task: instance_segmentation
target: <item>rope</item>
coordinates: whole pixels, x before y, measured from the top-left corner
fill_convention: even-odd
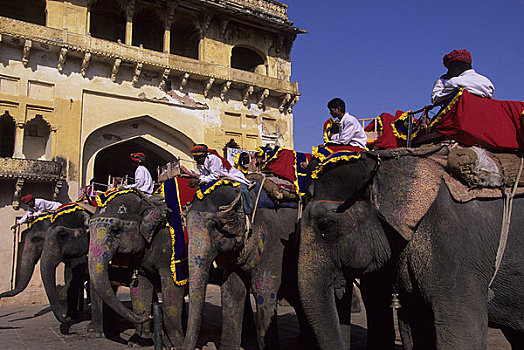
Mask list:
[[[252,215],[251,220],[252,223],[254,223],[254,221],[259,200],[262,189],[266,179],[266,177],[263,173],[263,178],[258,191],[255,204]]]
[[[523,167],[524,163],[524,158],[521,158],[521,162],[519,170],[514,184],[511,192],[508,196],[507,190],[504,190],[504,202],[503,217],[501,231],[501,235],[497,252],[495,266],[495,270],[493,275],[488,286],[488,290],[490,288],[496,276],[499,269],[506,246],[510,226],[514,195],[515,195],[519,182]]]

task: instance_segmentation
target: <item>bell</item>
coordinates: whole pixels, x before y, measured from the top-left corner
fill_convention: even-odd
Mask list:
[[[401,306],[400,302],[398,298],[398,294],[396,293],[392,293],[392,298],[391,300],[390,307],[394,309],[398,309],[402,307]]]
[[[131,278],[130,286],[133,287],[137,287],[138,285],[138,270],[134,268]]]

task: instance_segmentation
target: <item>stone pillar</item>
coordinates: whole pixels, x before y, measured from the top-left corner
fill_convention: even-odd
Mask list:
[[[171,25],[173,24],[174,20],[174,16],[176,8],[178,5],[178,3],[173,3],[167,8],[167,12],[164,18],[164,29],[165,29],[164,33],[163,52],[166,53],[170,53],[171,29]]]
[[[20,123],[20,122],[16,124],[15,141],[14,158],[24,158],[23,151],[23,147],[24,131],[25,123]]]
[[[130,45],[132,45],[132,37],[133,23],[133,19],[135,11],[135,0],[130,0],[127,4],[127,6],[125,10],[126,16],[126,27],[125,40],[125,44]]]

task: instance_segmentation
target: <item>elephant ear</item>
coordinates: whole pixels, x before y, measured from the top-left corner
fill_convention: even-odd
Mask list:
[[[372,190],[372,198],[374,205],[381,217],[399,233],[405,240],[411,240],[418,224],[427,212],[437,197],[444,171],[445,155],[438,153],[430,156],[418,157],[407,155],[389,159],[383,161],[376,176]]]
[[[149,199],[143,198],[140,203],[141,220],[139,228],[140,232],[147,242],[151,242],[153,238],[154,234],[158,229],[160,225],[165,223],[169,210],[164,202],[158,201],[153,201]]]

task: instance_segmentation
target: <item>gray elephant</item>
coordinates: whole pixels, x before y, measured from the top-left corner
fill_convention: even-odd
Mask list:
[[[344,165],[329,165],[309,187],[310,199],[303,214],[299,259],[299,288],[304,308],[323,350],[339,348],[341,343],[341,332],[336,326],[336,316],[330,291],[330,284],[340,269],[347,275],[371,275],[392,268],[391,284],[399,296],[402,307],[399,313],[404,347],[408,349],[486,349],[487,325],[501,329],[514,349],[524,348],[524,281],[522,268],[524,236],[521,228],[524,224],[524,199],[515,197],[507,244],[499,270],[495,275],[495,259],[501,236],[503,199],[474,200],[464,203],[455,201],[443,181],[447,152],[446,148],[414,151],[407,149],[362,153],[360,158]],[[372,283],[369,289],[379,289],[390,282],[387,277],[382,279],[382,285]],[[373,305],[377,310],[387,306],[380,300]],[[385,323],[384,314],[379,313],[378,322]]]
[[[20,274],[14,289],[0,294],[0,298],[16,296],[26,288],[32,276],[35,266],[41,258],[48,232],[52,228],[59,226],[74,228],[83,228],[87,220],[86,213],[82,211],[75,211],[57,217],[55,221],[51,224],[51,214],[39,217],[28,228],[21,233],[24,241],[24,246],[20,262]],[[81,283],[85,278],[85,273],[80,270],[71,271],[70,266],[66,266],[66,282],[65,289],[67,292],[67,314],[70,316],[76,316],[84,304],[79,302],[80,298],[79,294],[83,288],[83,283]],[[58,304],[58,297],[55,290],[55,297]]]
[[[97,209],[90,222],[89,270],[94,289],[102,298],[105,303],[123,317],[137,325],[137,329],[141,332],[144,322],[149,321],[150,309],[150,302],[155,288],[162,291],[163,303],[163,323],[165,327],[164,345],[169,348],[181,347],[183,342],[182,313],[185,286],[179,286],[174,281],[170,267],[173,254],[173,246],[170,232],[165,225],[165,221],[168,210],[165,203],[152,200],[134,191],[118,195]],[[108,272],[109,262],[115,257],[127,257],[131,263],[131,268],[138,270],[138,283],[131,286],[132,303],[133,311],[129,310],[117,298],[111,287]]]
[[[188,321],[184,350],[195,350],[203,313],[203,309],[211,264],[218,256],[224,263],[224,280],[221,286],[222,308],[222,328],[220,340],[220,350],[240,349],[244,301],[250,287],[256,302],[256,325],[258,348],[263,349],[278,349],[278,343],[276,318],[277,301],[282,281],[287,269],[296,271],[296,259],[291,258],[293,251],[289,255],[283,251],[292,248],[297,216],[297,208],[257,209],[251,232],[247,232],[240,192],[231,186],[220,186],[200,200],[194,199],[186,218],[189,241],[188,253],[189,271],[189,293],[190,297]],[[293,298],[290,294],[285,297],[293,304],[297,297]],[[283,266],[284,256],[292,261]],[[299,317],[299,322],[304,326],[305,319]],[[293,291],[293,287],[286,290]]]

